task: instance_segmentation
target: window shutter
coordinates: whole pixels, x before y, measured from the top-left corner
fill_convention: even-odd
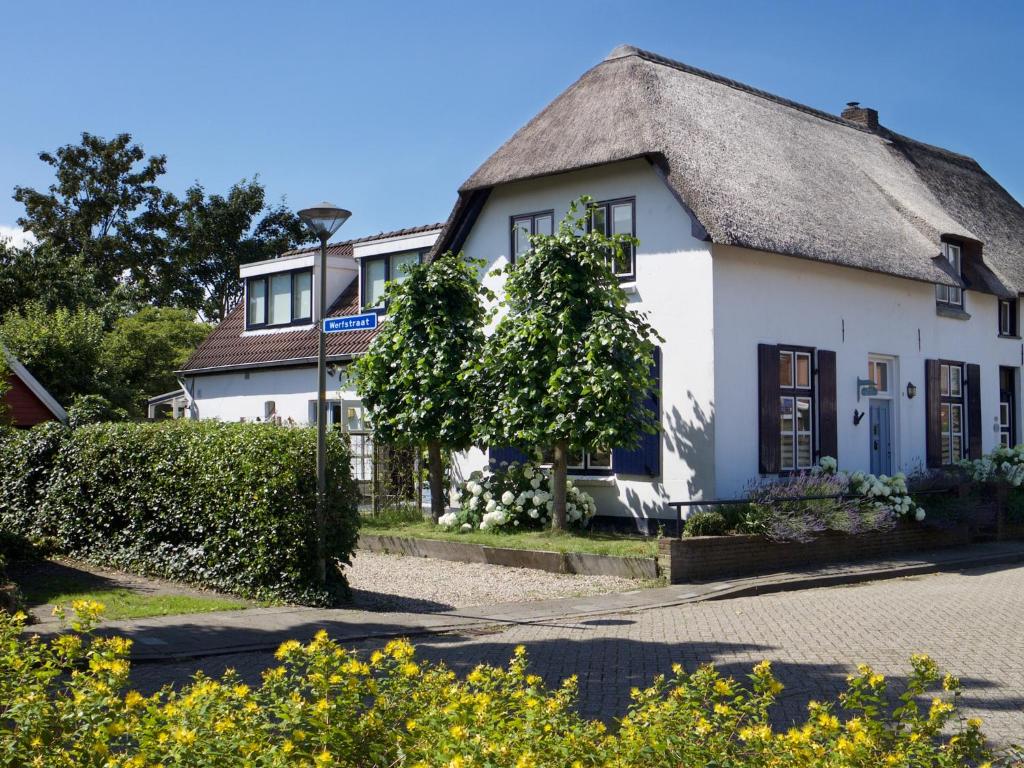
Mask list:
[[[775,474],[779,472],[781,455],[779,379],[779,358],[778,347],[774,345],[758,344],[758,389],[759,411],[759,473],[764,474]]]
[[[661,350],[656,346],[651,369],[651,376],[655,383],[653,388],[647,392],[644,401],[644,406],[654,413],[660,429],[656,434],[643,433],[637,448],[633,450],[613,448],[612,469],[616,475],[640,475],[657,478],[660,474],[661,434],[661,413],[660,402],[661,380]]]
[[[967,378],[966,397],[967,401],[966,406],[968,425],[968,454],[971,459],[980,459],[983,453],[982,442],[981,397],[980,374],[980,366],[976,364],[967,364],[966,369]]]
[[[521,463],[525,462],[528,458],[526,454],[515,448],[509,447],[490,447],[488,451],[490,463],[495,466],[500,466],[502,462],[506,462],[510,463],[515,462]]]
[[[818,378],[818,412],[819,446],[818,457],[830,456],[838,460],[838,429],[837,406],[836,371],[836,355],[835,351],[819,350],[817,354]]]
[[[929,468],[937,468],[942,466],[941,428],[941,386],[940,382],[941,374],[940,361],[930,359],[925,361],[925,394],[926,416],[926,463]]]

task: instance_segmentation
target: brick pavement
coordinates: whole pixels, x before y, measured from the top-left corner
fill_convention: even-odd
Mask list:
[[[1024,742],[1024,567],[975,569],[961,572],[691,604],[616,615],[515,626],[497,631],[428,636],[416,640],[422,656],[444,661],[462,673],[478,662],[504,663],[518,643],[526,644],[535,670],[552,683],[570,674],[579,674],[582,714],[610,719],[624,712],[630,686],[643,685],[678,661],[689,668],[712,661],[729,674],[740,676],[761,659],[771,659],[786,688],[778,714],[780,724],[800,715],[810,698],[833,698],[857,663],[866,662],[895,679],[907,670],[910,653],[929,652],[945,670],[962,677],[966,691],[964,702],[969,713],[984,718],[986,732],[1001,743]],[[248,653],[175,663],[146,663],[135,667],[134,682],[147,692],[167,682],[180,682],[199,669],[217,675],[230,665],[253,682],[273,660],[268,653]],[[370,648],[380,643],[370,641],[356,647]]]

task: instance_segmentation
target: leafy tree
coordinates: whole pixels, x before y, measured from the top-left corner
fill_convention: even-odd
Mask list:
[[[81,306],[96,307],[105,306],[111,298],[96,287],[90,270],[84,266],[80,257],[66,259],[46,244],[29,244],[22,246],[14,246],[0,242],[0,306],[6,311],[22,307],[31,302],[40,302],[50,311],[59,306],[77,307]]]
[[[133,315],[116,320],[111,330],[103,337],[99,358],[99,366],[107,378],[109,398],[113,406],[123,408],[131,415],[144,415],[147,398],[176,388],[177,380],[174,373],[212,329],[209,324],[196,322],[194,312],[184,309],[147,307]]]
[[[239,265],[271,258],[308,240],[309,236],[298,216],[283,205],[265,206],[265,188],[256,179],[250,182],[244,180],[232,186],[227,195],[206,195],[202,186],[196,184],[187,191],[184,198],[177,233],[177,258],[180,263],[187,263],[189,284],[187,305],[200,311],[205,318],[212,321],[222,320],[237,304],[242,294],[242,283],[238,276]]]
[[[31,302],[21,309],[8,313],[0,324],[0,340],[60,403],[69,403],[76,393],[103,393],[106,383],[99,366],[104,329],[103,319],[98,312],[85,309],[71,310],[61,307],[50,314],[40,302]]]
[[[553,449],[553,529],[564,529],[566,520],[566,484],[568,452],[636,446],[642,432],[657,432],[656,416],[644,406],[642,394],[653,386],[649,368],[658,334],[642,314],[628,308],[628,301],[609,265],[609,259],[637,241],[627,236],[586,232],[586,218],[576,214],[591,201],[585,196],[574,202],[556,234],[531,236],[531,253],[506,270],[505,296],[508,310],[488,339],[478,374],[485,385],[478,387],[479,438],[490,445],[503,444],[529,449]]]
[[[356,385],[368,411],[378,440],[402,446],[427,446],[433,517],[437,521],[446,506],[441,451],[466,449],[472,442],[472,380],[468,374],[481,354],[488,315],[484,302],[494,295],[479,283],[477,274],[482,262],[464,259],[462,255],[448,252],[425,264],[410,266],[405,281],[389,283],[384,298],[388,306],[388,317],[366,354],[356,362]]]
[[[110,140],[84,132],[80,144],[62,146],[54,152],[41,152],[39,158],[54,169],[56,180],[46,191],[16,185],[13,198],[24,205],[25,213],[17,223],[35,236],[47,257],[79,265],[88,272],[100,292],[108,292],[119,286],[129,286],[141,302],[157,296],[164,300],[180,292],[180,278],[168,256],[168,232],[179,216],[179,202],[155,183],[165,171],[166,159],[163,155],[146,156],[141,146],[132,143],[131,134],[123,133]]]

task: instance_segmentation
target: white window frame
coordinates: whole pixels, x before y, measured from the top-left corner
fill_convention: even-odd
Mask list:
[[[955,286],[935,285],[937,303],[963,308],[963,292],[961,288]],[[943,243],[943,255],[953,268],[959,278],[962,274],[962,246],[952,243]]]
[[[811,469],[813,465],[816,446],[815,433],[815,415],[814,360],[813,353],[809,350],[784,346],[779,348],[779,363],[780,415],[779,419],[780,439],[780,463],[779,467],[782,472],[798,472]],[[807,378],[804,382],[798,381],[799,359],[806,359]],[[802,404],[806,406],[808,416],[806,429],[801,429],[799,415]],[[806,462],[800,460],[800,443],[805,439],[808,449]],[[789,358],[789,385],[783,383],[783,370],[787,364],[783,363],[784,358]],[[791,439],[790,458],[788,463],[784,446],[787,438]],[[789,425],[784,424],[788,419]]]
[[[958,362],[940,362],[940,413],[939,417],[942,465],[947,466],[955,464],[966,455],[964,440],[965,433],[966,401],[964,386],[965,366]],[[959,430],[954,429],[954,412],[959,413]],[[954,450],[955,438],[959,438],[959,451]]]

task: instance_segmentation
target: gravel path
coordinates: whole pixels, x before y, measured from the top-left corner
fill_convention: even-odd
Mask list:
[[[615,592],[633,591],[648,586],[645,582],[610,576],[585,576],[570,574],[555,574],[542,571],[474,563],[460,563],[434,559],[381,554],[359,551],[353,556],[353,565],[346,570],[356,607],[375,610],[431,612],[486,604],[527,601],[563,597],[578,597]]]

